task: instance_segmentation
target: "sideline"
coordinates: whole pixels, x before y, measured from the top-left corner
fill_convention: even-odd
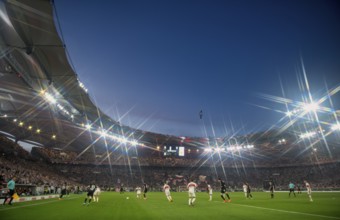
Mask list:
[[[53,198],[55,199],[50,199],[53,201],[48,201],[44,200],[47,202],[42,202],[31,204],[16,206],[9,206],[8,204],[4,205],[0,205],[0,212],[3,211],[16,209],[21,208],[29,207],[34,206],[43,205],[56,202],[61,202],[62,200],[57,199]],[[76,196],[78,197],[67,198],[62,199],[64,200],[68,200],[77,199],[81,197],[82,196]]]

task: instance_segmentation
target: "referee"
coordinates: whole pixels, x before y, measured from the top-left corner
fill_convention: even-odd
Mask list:
[[[10,198],[10,199],[8,204],[11,205],[12,205],[13,196],[15,192],[15,182],[16,178],[14,175],[8,182],[7,184],[8,192],[4,200],[3,204],[4,206],[8,198]]]

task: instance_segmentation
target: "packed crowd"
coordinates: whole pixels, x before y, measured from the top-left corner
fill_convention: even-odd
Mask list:
[[[217,177],[223,177],[231,191],[241,190],[244,182],[248,182],[254,190],[268,190],[263,188],[265,181],[274,181],[277,190],[287,190],[289,181],[302,185],[305,179],[313,184],[313,188],[325,190],[340,189],[340,176],[337,171],[340,167],[340,162],[333,159],[324,160],[314,163],[316,154],[309,154],[300,160],[285,158],[282,164],[278,164],[274,167],[267,165],[268,161],[263,162],[251,160],[243,160],[239,158],[227,158],[220,160],[211,156],[192,158],[163,157],[159,154],[149,157],[140,157],[124,155],[117,152],[110,155],[110,163],[106,163],[103,157],[88,153],[79,156],[77,153],[61,150],[36,147],[32,149],[31,154],[24,150],[19,145],[8,139],[0,136],[0,170],[1,176],[0,180],[4,185],[11,176],[17,176],[17,184],[38,186],[39,192],[30,192],[26,186],[21,193],[29,195],[30,194],[57,193],[63,183],[67,182],[71,190],[82,189],[87,185],[94,183],[105,189],[114,189],[123,186],[133,188],[140,186],[145,180],[150,186],[151,190],[160,191],[164,183],[168,181],[174,190],[182,190],[191,178],[199,184],[199,189],[204,190],[209,182],[216,190],[218,186]]]

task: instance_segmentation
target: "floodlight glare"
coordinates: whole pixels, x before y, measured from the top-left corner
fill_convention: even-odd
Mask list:
[[[104,130],[100,130],[99,132],[102,137],[106,137],[107,135],[107,131],[103,129]]]
[[[121,138],[120,141],[122,144],[126,144],[127,143],[127,139],[125,138]]]
[[[287,113],[286,111],[286,116],[290,117],[290,115],[291,117],[293,113],[289,111]]]
[[[45,98],[48,99],[46,100],[53,104],[56,104],[57,100],[50,94],[46,92],[45,94]]]
[[[340,124],[338,123],[333,125],[332,125],[331,129],[335,131],[336,130],[340,131]]]
[[[212,152],[212,148],[205,148],[204,151],[207,152]]]
[[[90,130],[92,126],[89,124],[87,124],[85,125],[86,129]]]
[[[306,103],[303,107],[303,108],[306,112],[317,111],[315,110],[319,109],[319,107],[317,103],[312,102],[310,103]]]
[[[134,140],[133,140],[129,143],[132,143],[130,144],[134,146],[138,145],[138,142]]]
[[[301,133],[300,138],[304,139],[305,138],[310,138],[316,135],[316,132],[307,132],[302,134]]]

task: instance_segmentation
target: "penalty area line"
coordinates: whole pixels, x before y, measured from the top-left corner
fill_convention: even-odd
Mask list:
[[[229,204],[234,205],[246,207],[259,209],[273,211],[286,213],[302,215],[317,217],[327,218],[332,219],[340,219],[340,217],[330,216],[314,214],[301,212],[291,211],[276,209],[262,207],[256,206],[246,205],[231,203]]]

